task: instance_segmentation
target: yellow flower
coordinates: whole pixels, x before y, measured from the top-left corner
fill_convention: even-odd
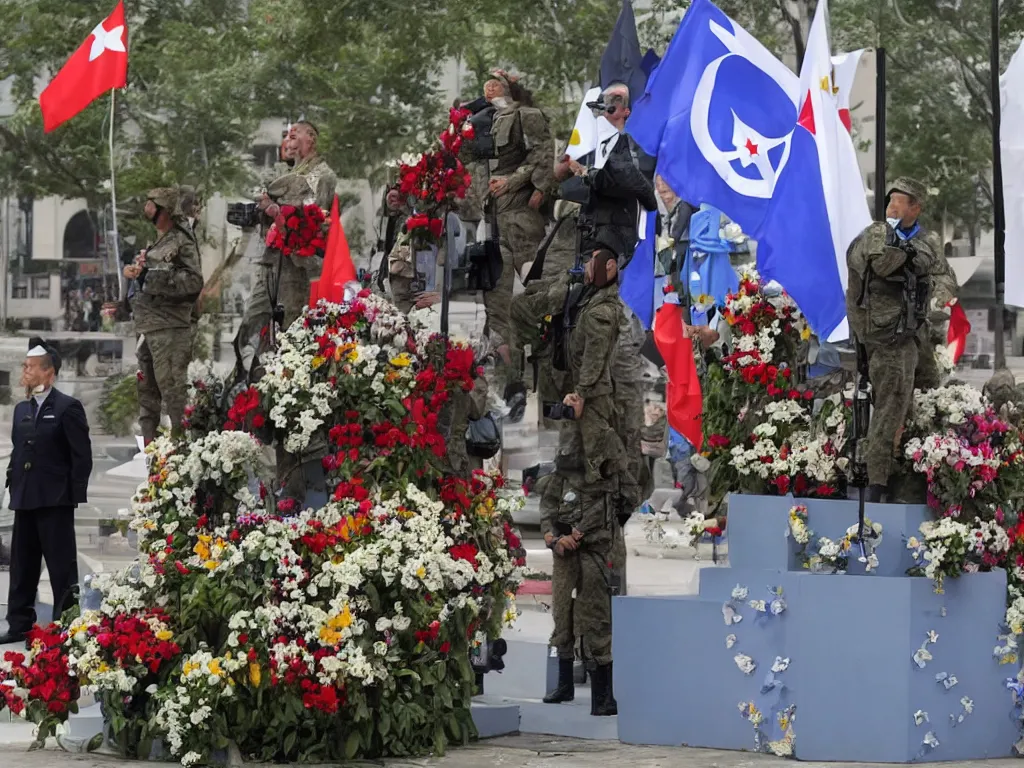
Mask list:
[[[223,671],[220,666],[220,660],[215,658],[211,659],[207,666],[210,674],[219,677],[223,676]]]
[[[404,352],[391,359],[390,364],[395,367],[401,368],[408,367],[412,361],[411,356],[407,353]]]
[[[341,612],[329,618],[327,622],[321,629],[319,634],[321,641],[328,645],[334,645],[340,642],[344,629],[348,628],[352,623],[353,619],[348,603],[346,603]]]
[[[210,557],[210,549],[211,537],[207,535],[199,535],[198,540],[192,551],[203,560],[208,560]]]
[[[168,641],[172,639],[173,635],[169,630],[162,630],[155,634],[156,638],[161,641]]]
[[[311,367],[315,370],[322,366],[327,360],[323,357],[318,355],[313,358],[311,363]]]
[[[421,579],[425,578],[426,573],[425,568],[421,565],[416,572],[416,576]]]
[[[805,325],[800,335],[802,340],[806,341],[810,339],[811,335],[811,331],[809,327]]]
[[[262,678],[261,675],[261,669],[258,663],[253,662],[249,664],[248,671],[249,680],[253,687],[259,687]]]
[[[96,670],[97,673],[105,673],[110,671],[110,667],[105,661],[101,661],[98,666]]]
[[[1000,665],[1009,664],[1016,664],[1018,659],[1017,654],[1013,653],[1008,653],[1000,658]]]
[[[189,676],[193,672],[199,669],[200,664],[190,661],[186,661],[183,666],[182,672],[183,676]]]
[[[211,571],[216,570],[219,565],[218,561],[209,560],[203,564],[206,569]]]

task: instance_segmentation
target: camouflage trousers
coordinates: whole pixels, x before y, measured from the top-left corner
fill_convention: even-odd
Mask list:
[[[523,266],[535,258],[537,249],[545,234],[546,221],[541,213],[527,207],[500,212],[497,217],[500,247],[503,263],[502,273],[498,284],[495,289],[483,295],[487,318],[487,331],[496,345],[507,344],[512,357],[514,370],[518,368],[518,349],[511,321],[511,306],[516,278]],[[508,372],[511,377],[515,372]]]
[[[615,427],[617,418],[615,401],[612,395],[601,395],[585,400],[582,417],[563,426],[561,433],[556,465],[563,471],[578,471],[582,473],[585,481],[590,488],[617,486],[626,469],[627,461],[625,448]]]
[[[138,380],[139,422],[144,439],[148,441],[155,439],[160,422],[162,408],[169,414],[173,430],[180,429],[186,403],[188,383],[187,370],[192,358],[193,334],[179,329],[167,329],[148,332],[140,336],[136,352],[141,375]]]
[[[552,612],[554,627],[550,642],[561,659],[572,659],[575,655],[576,638],[580,637],[585,656],[600,665],[612,662],[612,628],[611,583],[619,584],[618,594],[625,594],[626,574],[626,552],[622,531],[612,519],[612,539],[590,545],[584,544],[579,550],[561,555],[553,552],[552,587]]]
[[[613,399],[618,433],[624,445],[625,453],[624,459],[625,469],[619,485],[623,501],[628,511],[635,511],[653,493],[653,484],[647,459],[643,454],[642,442],[644,427],[644,400],[643,387],[640,382],[615,382],[616,391]]]
[[[554,281],[543,279],[530,282],[523,293],[513,298],[511,305],[511,321],[516,340],[516,348],[521,349],[529,343],[537,367],[539,395],[542,403],[561,402],[569,391],[566,373],[553,369],[553,350],[550,343],[541,337],[541,324],[545,317],[560,312],[567,281],[563,280]],[[559,428],[559,422],[543,419],[544,428],[555,430]]]
[[[867,441],[866,458],[869,481],[871,485],[887,485],[891,474],[894,452],[912,406],[915,370],[918,364],[918,347],[915,340],[911,339],[890,345],[865,345],[868,361],[869,374],[874,400]]]
[[[243,317],[237,336],[239,347],[250,346],[259,353],[265,351],[263,343],[273,315],[273,292],[277,287],[277,302],[283,306],[284,312],[283,328],[287,329],[303,312],[308,305],[311,279],[311,273],[295,265],[287,258],[282,261],[280,284],[277,283],[277,265],[260,265],[259,273]]]

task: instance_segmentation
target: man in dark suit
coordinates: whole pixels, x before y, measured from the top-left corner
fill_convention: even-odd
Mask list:
[[[64,611],[74,604],[77,579],[77,558],[74,523],[74,508],[87,500],[87,489],[92,467],[92,451],[86,414],[81,402],[53,388],[62,361],[57,350],[39,338],[31,338],[21,378],[28,398],[16,406],[13,418],[12,437],[13,449],[7,472],[7,486],[10,490],[10,506],[15,512],[11,551],[10,586],[7,615],[8,631],[0,637],[0,645],[21,642],[36,621],[35,604],[43,559],[46,564],[54,598],[53,619],[58,620]]]

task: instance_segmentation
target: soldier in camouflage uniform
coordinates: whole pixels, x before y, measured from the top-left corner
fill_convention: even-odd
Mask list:
[[[301,257],[294,254],[285,258],[276,249],[264,248],[260,261],[260,271],[238,335],[240,340],[250,341],[269,327],[273,312],[272,300],[276,292],[277,303],[284,307],[283,327],[287,328],[301,315],[309,300],[310,283],[319,277],[323,261],[321,257]],[[266,216],[271,220],[280,215],[280,205],[300,206],[313,203],[329,214],[337,187],[337,177],[317,151],[318,131],[309,122],[298,122],[292,129],[289,147],[289,157],[294,160],[294,168],[270,182],[259,203]]]
[[[519,350],[529,343],[537,367],[539,396],[542,402],[561,402],[568,391],[565,387],[565,374],[554,369],[550,342],[551,330],[544,319],[562,312],[569,284],[569,271],[575,263],[576,238],[576,221],[579,205],[559,200],[555,206],[555,229],[548,234],[549,239],[539,274],[529,281],[524,292],[513,298],[511,305],[511,322],[516,341],[515,345]],[[544,427],[554,430],[560,428],[558,423],[545,418]]]
[[[936,386],[938,381],[933,351],[928,335],[928,311],[947,273],[938,238],[917,222],[927,195],[924,186],[913,179],[899,178],[890,188],[886,222],[874,222],[852,243],[848,251],[849,283],[846,301],[850,328],[866,354],[874,401],[867,446],[868,500],[879,502],[889,483],[892,461],[912,403],[916,374],[921,376],[920,386]],[[908,290],[916,284],[916,295],[912,297]]]
[[[546,230],[546,218],[542,211],[553,191],[553,147],[547,120],[542,112],[532,106],[530,94],[508,73],[496,70],[484,86],[484,97],[496,107],[492,129],[497,159],[491,160],[488,187],[489,205],[495,206],[503,269],[498,286],[484,296],[487,315],[487,328],[504,363],[509,367],[506,379],[521,389],[519,352],[511,325],[510,310],[516,274],[533,259]]]
[[[551,641],[559,656],[559,685],[545,697],[545,703],[560,703],[574,699],[572,671],[576,630],[581,634],[587,656],[596,664],[592,677],[592,715],[606,716],[618,713],[612,687],[611,627],[611,595],[619,591],[615,557],[625,549],[615,545],[623,537],[618,521],[620,480],[626,468],[625,449],[614,427],[615,410],[612,367],[622,313],[617,284],[616,255],[601,249],[586,264],[586,290],[567,346],[573,389],[563,403],[575,412],[573,422],[581,442],[581,455],[571,464],[562,461],[556,473],[545,478],[542,490],[542,531],[547,545],[553,550],[553,597],[555,626]]]
[[[179,431],[184,412],[188,385],[186,373],[192,358],[192,321],[195,303],[204,287],[198,248],[191,226],[180,212],[180,191],[176,188],[161,188],[149,191],[144,209],[145,216],[153,222],[159,234],[156,243],[146,251],[139,264],[124,268],[126,276],[139,281],[140,289],[133,299],[132,309],[137,340],[137,355],[140,372],[138,387],[140,410],[139,421],[146,444],[155,438],[161,415],[161,405],[168,412],[174,432]]]

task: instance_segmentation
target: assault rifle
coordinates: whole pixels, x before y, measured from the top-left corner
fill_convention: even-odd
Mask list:
[[[862,344],[854,340],[856,359],[852,411],[852,438],[850,444],[850,483],[858,489],[858,542],[860,547],[862,561],[866,561],[867,554],[864,542],[866,489],[868,484],[868,477],[865,453],[865,445],[870,421],[871,393],[868,371],[868,363],[866,351]]]

